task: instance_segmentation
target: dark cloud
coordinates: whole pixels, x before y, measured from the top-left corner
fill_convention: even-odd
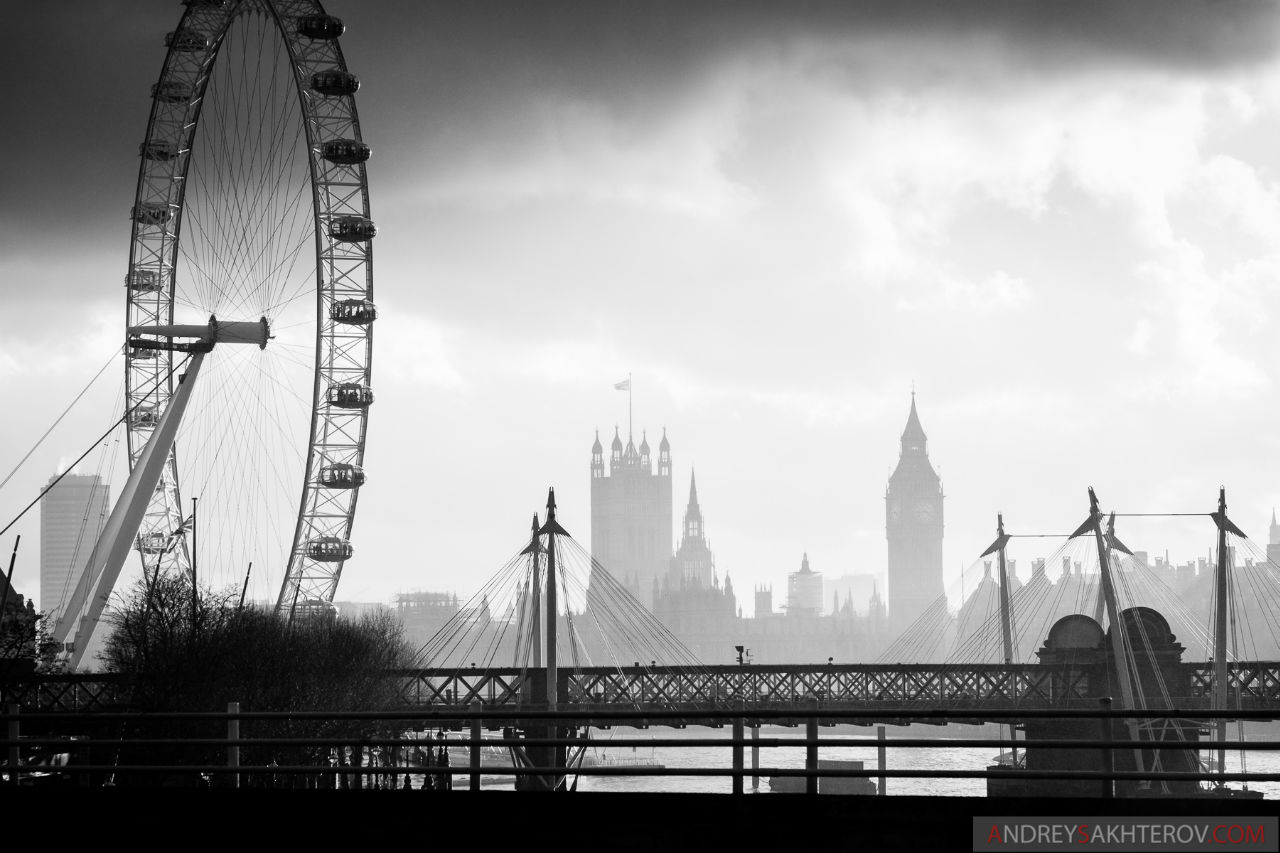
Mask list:
[[[710,59],[747,48],[805,38],[920,36],[944,40],[977,34],[996,38],[1029,62],[1084,63],[1112,59],[1202,70],[1255,62],[1275,55],[1280,34],[1280,5],[1252,0],[1085,0],[1073,3],[1056,0],[883,0],[876,2],[801,0],[790,3],[669,0],[630,2],[553,2],[411,3],[390,14],[377,14],[378,6],[350,10],[353,40],[367,36],[383,47],[378,58],[423,87],[441,87],[463,98],[487,79],[519,77],[523,88],[541,86],[641,88],[681,74]]]
[[[746,57],[811,39],[915,37],[937,41],[942,58],[948,41],[982,36],[1020,62],[1063,70],[1105,62],[1145,63],[1197,73],[1267,60],[1276,53],[1280,4],[1248,1],[1130,0],[1119,2],[1040,0],[923,0],[768,2],[661,0],[646,2],[355,2],[331,0],[329,8],[349,21],[344,43],[350,67],[367,82],[358,100],[379,161],[402,177],[415,171],[415,160],[449,160],[473,143],[520,127],[504,119],[528,99],[559,94],[608,104],[611,113],[639,124],[684,92],[701,69],[726,57]],[[143,135],[150,103],[148,92],[164,58],[163,35],[175,26],[183,7],[165,0],[61,0],[10,8],[11,37],[0,57],[10,108],[0,148],[6,191],[0,206],[0,224],[23,245],[46,244],[73,230],[91,230],[104,221],[116,224],[99,243],[127,234],[127,213],[137,172],[137,144]]]

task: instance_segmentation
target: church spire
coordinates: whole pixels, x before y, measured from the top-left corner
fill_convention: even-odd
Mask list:
[[[691,470],[691,480],[689,500],[684,519],[684,538],[696,540],[703,538],[703,518],[697,496],[696,487],[696,473]]]

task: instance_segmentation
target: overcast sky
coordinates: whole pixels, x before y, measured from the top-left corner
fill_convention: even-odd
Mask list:
[[[1209,512],[1225,484],[1233,520],[1260,542],[1280,497],[1276,316],[1280,306],[1280,6],[1245,2],[525,3],[330,2],[349,27],[342,48],[363,85],[357,99],[369,162],[378,319],[365,490],[338,599],[372,601],[413,589],[471,592],[524,543],[529,519],[554,484],[565,527],[589,541],[589,445],[627,427],[627,397],[612,384],[634,375],[635,441],[667,432],[673,448],[678,525],[693,466],[719,573],[730,573],[749,614],[752,584],[773,583],[777,601],[804,551],[826,576],[885,570],[884,492],[914,388],[932,459],[944,480],[947,573],[973,562],[993,537],[996,512],[1014,532],[1069,532],[1084,516],[1091,484],[1109,511]],[[152,85],[181,8],[176,2],[59,1],[9,9],[12,37],[0,57],[10,110],[0,142],[0,274],[5,300],[0,338],[0,478],[122,344],[131,203]],[[117,363],[0,495],[1,527],[118,414],[122,371]],[[1215,535],[1208,520],[1130,520],[1119,531],[1127,545],[1183,560],[1207,554]],[[38,521],[31,514],[15,583],[25,595],[37,591]],[[1027,559],[1053,550],[1036,542],[1014,556]],[[274,599],[279,573],[255,593]]]

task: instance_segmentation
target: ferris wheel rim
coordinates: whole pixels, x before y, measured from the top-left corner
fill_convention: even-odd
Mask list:
[[[207,90],[228,30],[240,15],[253,11],[267,13],[286,49],[305,141],[315,262],[314,346],[309,433],[297,439],[305,448],[305,464],[293,533],[275,609],[291,609],[299,603],[332,602],[342,571],[353,552],[350,540],[363,473],[371,389],[373,303],[372,240],[377,230],[370,216],[366,162],[370,152],[362,137],[354,96],[360,81],[348,71],[338,40],[345,27],[315,0],[189,0],[176,29],[165,38],[168,49],[152,97],[133,207],[129,265],[126,277],[126,327],[173,322],[188,175]],[[125,395],[128,460],[131,471],[158,415],[173,395],[174,353],[142,366],[125,347]],[[184,523],[177,446],[171,451],[134,545],[146,568],[161,535],[167,537],[168,550],[155,556],[155,567],[182,568],[191,562],[185,540],[173,541]]]

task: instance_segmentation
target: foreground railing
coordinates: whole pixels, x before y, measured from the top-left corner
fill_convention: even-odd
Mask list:
[[[1011,740],[1007,737],[915,738],[852,736],[829,730],[835,724],[871,725],[884,719],[874,711],[810,707],[796,736],[762,736],[761,726],[796,720],[796,710],[718,709],[692,716],[686,711],[647,711],[646,726],[707,726],[713,731],[703,738],[641,734],[608,740],[607,748],[712,749],[729,758],[728,766],[580,766],[573,768],[492,763],[515,748],[584,747],[581,729],[635,725],[635,711],[558,712],[474,705],[465,711],[243,712],[233,703],[226,711],[205,713],[25,712],[11,703],[0,717],[5,732],[3,778],[7,785],[169,785],[235,787],[423,788],[433,790],[481,790],[483,780],[607,776],[642,777],[715,777],[728,780],[732,793],[745,793],[747,778],[800,779],[807,794],[819,793],[821,780],[875,779],[877,793],[884,794],[888,778],[980,779],[1012,782],[1070,784],[1077,795],[1112,797],[1140,782],[1144,790],[1212,783],[1280,781],[1280,772],[1209,772],[1198,760],[1180,762],[1196,770],[1130,769],[1135,752],[1168,756],[1217,750],[1217,745],[1197,738],[1217,719],[1271,720],[1274,714],[1165,710],[1157,712],[1111,711],[1105,700],[1094,710],[992,711],[988,717],[1029,726],[1049,721],[1083,736]],[[1092,755],[1092,767],[888,768],[886,758],[889,749],[955,747],[1062,751]],[[875,768],[821,767],[820,750],[848,747],[876,748],[878,759]],[[942,724],[971,718],[965,711],[943,710],[898,715],[894,722]],[[804,767],[760,766],[761,749],[794,749],[804,753]],[[1124,733],[1131,721],[1151,730],[1182,731],[1181,739],[1132,741]],[[1228,749],[1275,752],[1280,741],[1232,742]]]

